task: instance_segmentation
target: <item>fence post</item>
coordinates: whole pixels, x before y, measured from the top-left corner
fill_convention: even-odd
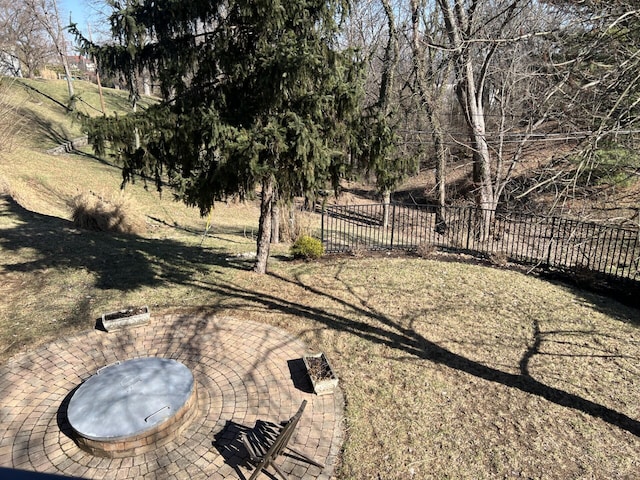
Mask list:
[[[552,217],[552,223],[550,240],[548,248],[547,257],[547,267],[551,267],[551,255],[552,247],[554,243],[554,238],[556,226],[556,216]]]
[[[325,234],[325,218],[326,208],[324,204],[323,204],[322,208],[321,217],[321,242],[323,246],[325,243],[325,237],[324,232]],[[326,248],[325,246],[325,250],[327,250]]]
[[[466,250],[469,251],[470,249],[470,240],[472,233],[472,217],[475,212],[476,211],[472,211],[472,207],[469,207],[466,209],[469,214],[468,223]]]
[[[390,246],[390,250],[393,250],[394,238],[395,223],[396,211],[396,204],[392,202],[391,223],[391,233]]]

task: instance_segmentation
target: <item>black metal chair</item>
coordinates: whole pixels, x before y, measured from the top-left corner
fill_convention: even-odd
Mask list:
[[[274,463],[278,456],[282,454],[285,449],[289,450],[302,460],[310,464],[318,467],[322,469],[324,465],[317,462],[300,452],[288,446],[288,444],[308,402],[304,400],[295,415],[281,425],[258,420],[253,429],[240,435],[241,440],[249,454],[250,460],[256,464],[256,468],[249,480],[255,480],[262,471],[271,465],[283,480],[288,480],[287,476],[278,465]]]

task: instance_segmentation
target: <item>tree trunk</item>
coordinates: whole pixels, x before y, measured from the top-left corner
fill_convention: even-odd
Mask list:
[[[277,200],[274,194],[274,199],[272,204],[271,221],[271,238],[270,242],[273,244],[277,244],[280,243],[280,209]]]
[[[438,81],[439,78],[449,79],[451,69],[451,59],[443,63],[436,61],[430,46],[423,47],[421,39],[424,34],[420,27],[420,9],[424,7],[423,3],[418,0],[411,0],[412,24],[412,35],[411,39],[413,68],[420,105],[427,115],[432,128],[431,135],[434,145],[436,159],[435,174],[435,179],[437,194],[437,202],[435,231],[440,234],[444,234],[447,228],[445,212],[446,192],[446,162],[448,153],[446,147],[445,135],[440,116],[440,110],[446,90],[447,82]]]
[[[383,229],[387,229],[389,225],[390,208],[391,198],[391,194],[390,190],[386,189],[383,193]]]
[[[92,60],[95,66],[96,80],[98,88],[100,101],[101,105],[101,109],[103,116],[106,115],[106,109],[101,81],[99,71],[95,57],[92,57]],[[87,23],[88,32],[89,36],[89,39],[92,43],[92,35],[91,28],[89,23]]]
[[[150,73],[148,69],[144,69],[142,77],[143,91],[143,95],[147,96],[151,96],[152,92],[151,87],[151,78]]]
[[[136,152],[141,146],[141,141],[139,129],[136,125],[134,128],[134,145]],[[137,111],[137,97],[133,96],[132,108],[132,112],[135,114]]]
[[[61,23],[58,9],[57,0],[55,0],[51,3],[54,9],[57,31],[54,40],[55,46],[59,53],[66,78],[70,103],[75,95],[71,73],[67,57],[66,42],[63,29]]]
[[[269,254],[271,237],[272,215],[274,192],[274,178],[269,176],[262,181],[262,189],[259,224],[258,232],[256,262],[254,268],[255,273],[265,274],[267,270],[267,265]]]
[[[390,99],[393,92],[395,81],[395,73],[399,59],[399,48],[398,35],[395,23],[395,15],[390,0],[381,0],[383,8],[387,17],[388,35],[388,39],[384,54],[382,75],[379,95],[378,104],[385,118],[390,114]]]
[[[74,96],[74,90],[71,72],[69,65],[67,60],[66,53],[62,52],[60,54],[61,61],[65,75],[67,83],[69,99],[71,100]]]
[[[491,104],[491,96],[486,93],[487,80],[497,66],[493,64],[502,52],[502,45],[515,45],[519,37],[524,39],[522,28],[513,22],[529,3],[523,0],[510,0],[489,20],[481,11],[483,6],[482,2],[464,2],[457,0],[437,0],[446,27],[449,40],[449,48],[454,55],[457,85],[457,98],[464,113],[470,140],[469,148],[472,152],[473,162],[473,177],[479,222],[475,237],[481,241],[486,241],[490,236],[501,191],[500,165],[500,149],[497,149],[498,157],[496,164],[496,171],[493,171],[492,154],[487,141],[486,130],[486,113]],[[486,2],[485,6],[489,8],[493,6],[492,2]],[[481,40],[481,48],[474,40]],[[509,40],[515,33],[515,39]]]
[[[298,228],[296,217],[296,212],[295,203],[293,202],[288,206],[289,214],[289,223],[288,227],[289,231],[289,240],[294,242],[297,238],[297,234]]]
[[[492,221],[497,205],[492,178],[491,156],[486,136],[485,111],[483,101],[486,70],[497,47],[497,44],[492,45],[481,60],[473,56],[465,42],[465,33],[473,29],[470,23],[475,10],[471,6],[468,13],[463,3],[457,1],[452,4],[446,0],[438,0],[445,23],[451,48],[456,52],[454,56],[457,82],[456,95],[459,103],[464,113],[470,140],[469,148],[472,152],[473,164],[473,179],[475,190],[475,198],[479,219],[477,226],[476,237],[481,242],[488,238]],[[480,61],[482,67],[477,76],[474,70],[474,62]]]
[[[394,131],[392,100],[395,90],[396,71],[399,60],[399,49],[398,32],[396,27],[394,10],[390,0],[380,0],[387,18],[388,38],[384,53],[378,98],[374,111],[377,115],[376,126],[384,131]],[[395,138],[385,133],[378,137],[378,145],[373,151],[371,160],[375,166],[374,170],[377,177],[377,186],[384,199],[383,225],[385,229],[388,224],[389,206],[391,192],[396,186],[404,172],[397,169],[393,157],[397,148]]]
[[[478,221],[476,237],[479,241],[485,241],[489,236],[492,222],[497,206],[497,201],[495,197],[491,172],[491,157],[485,134],[486,129],[485,125],[484,110],[481,103],[481,99],[477,98],[475,92],[475,84],[472,72],[468,72],[466,79],[465,91],[463,97],[466,103],[467,118],[471,147],[473,151],[473,179],[475,191],[476,204],[478,211]]]

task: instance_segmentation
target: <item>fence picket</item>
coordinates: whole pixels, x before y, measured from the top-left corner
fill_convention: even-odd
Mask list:
[[[444,207],[445,216],[448,220],[446,232],[436,231],[435,214],[437,207],[429,205],[406,206],[392,203],[388,227],[384,229],[384,212],[382,204],[339,206],[327,206],[322,210],[321,237],[326,253],[335,253],[364,248],[372,250],[389,249],[412,250],[427,244],[454,251],[469,251],[484,255],[503,254],[508,258],[519,262],[574,271],[585,269],[619,279],[638,281],[640,277],[638,272],[639,252],[638,231],[619,227],[613,227],[555,217],[538,217],[530,215],[502,213],[495,216],[490,234],[484,241],[475,237],[475,221],[479,212],[473,207]]]

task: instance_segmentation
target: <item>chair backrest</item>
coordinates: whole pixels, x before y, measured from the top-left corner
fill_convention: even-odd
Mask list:
[[[308,401],[304,399],[301,405],[295,415],[288,420],[284,425],[278,436],[263,458],[267,461],[276,459],[286,447],[302,415]]]

